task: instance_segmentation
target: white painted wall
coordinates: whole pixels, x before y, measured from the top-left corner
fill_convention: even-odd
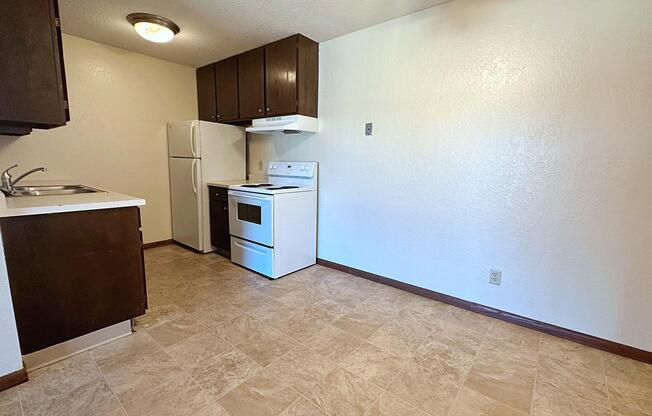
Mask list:
[[[171,235],[166,126],[167,122],[197,118],[195,69],[64,34],[63,44],[72,120],[67,126],[49,130],[35,130],[31,135],[20,138],[0,136],[0,165],[2,169],[16,162],[21,162],[17,174],[34,166],[47,166],[49,170],[46,174],[36,174],[31,178],[72,179],[91,185],[147,199],[147,206],[141,208],[144,242],[170,239]],[[4,259],[0,255],[0,376],[22,368],[17,336]]]
[[[283,159],[320,161],[319,257],[524,316],[652,351],[652,148],[652,2],[645,0],[457,0],[427,10],[320,44],[320,108],[321,132],[310,137],[250,137],[250,166],[257,175],[258,160]],[[501,287],[487,284],[491,267],[504,271]],[[364,137],[364,122],[374,121],[374,136]]]
[[[148,205],[141,208],[144,242],[158,241],[171,238],[171,217],[170,213],[166,126],[167,122],[197,118],[195,69],[73,36],[63,35],[63,45],[71,113],[71,120],[66,126],[50,130],[34,130],[32,134],[18,139],[0,136],[0,169],[17,162],[22,165],[14,171],[19,173],[32,167],[45,165],[50,170],[44,174],[36,174],[29,179],[45,178],[78,180],[86,184],[144,198]]]

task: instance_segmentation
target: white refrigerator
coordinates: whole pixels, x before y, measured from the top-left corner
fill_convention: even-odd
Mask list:
[[[173,240],[199,251],[206,253],[214,250],[210,241],[210,224],[208,182],[212,180],[233,180],[245,178],[245,130],[239,127],[203,121],[192,120],[167,124],[172,224],[172,236]]]

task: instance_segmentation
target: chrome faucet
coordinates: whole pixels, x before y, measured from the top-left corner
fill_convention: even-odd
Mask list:
[[[14,186],[21,180],[25,177],[35,172],[40,171],[45,172],[48,170],[44,167],[40,167],[29,170],[16,178],[15,180],[12,180],[12,176],[9,172],[12,168],[18,167],[18,164],[14,164],[14,165],[10,167],[3,171],[0,175],[0,190],[6,195],[10,196],[15,194]]]

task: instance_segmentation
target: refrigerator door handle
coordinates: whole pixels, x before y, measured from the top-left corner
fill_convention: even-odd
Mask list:
[[[193,157],[197,157],[195,147],[196,143],[195,134],[195,122],[192,122],[191,126],[190,143],[191,152],[193,156]]]
[[[191,167],[192,171],[191,177],[192,179],[192,186],[194,194],[197,195],[198,191],[197,189],[196,178],[196,167],[197,159],[193,159]]]

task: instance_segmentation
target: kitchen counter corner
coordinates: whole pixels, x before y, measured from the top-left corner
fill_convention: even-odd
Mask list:
[[[8,197],[0,193],[0,218],[5,217],[11,217],[31,215],[48,214],[81,211],[138,206],[143,206],[147,203],[144,199],[122,194],[108,190],[101,189],[101,192],[60,195]],[[33,186],[40,185],[52,185],[55,181],[30,181],[29,184]],[[69,181],[56,181],[56,184],[74,184]]]

